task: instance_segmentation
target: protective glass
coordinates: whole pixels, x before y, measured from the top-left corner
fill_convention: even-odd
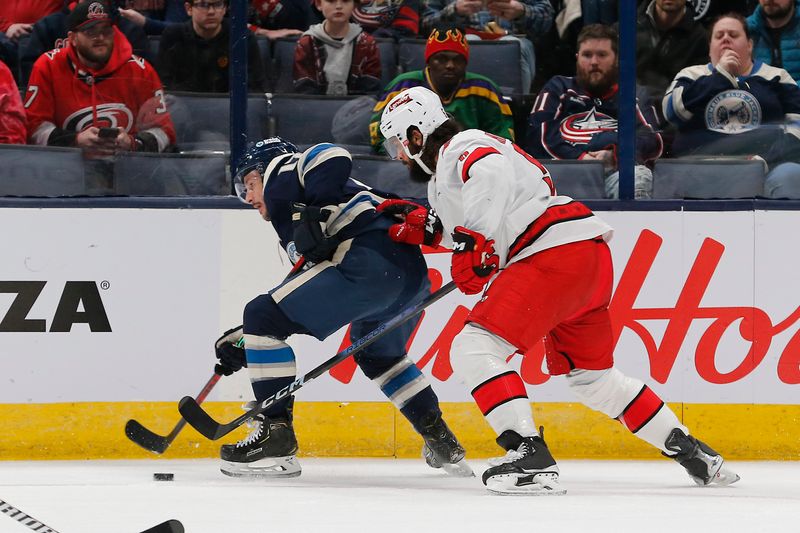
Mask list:
[[[383,145],[384,149],[389,157],[393,159],[398,159],[399,155],[403,149],[403,142],[396,136],[392,136],[384,141]]]

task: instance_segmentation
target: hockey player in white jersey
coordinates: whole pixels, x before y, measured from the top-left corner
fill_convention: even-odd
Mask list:
[[[407,163],[413,180],[428,182],[428,200],[443,222],[446,246],[449,233],[453,247],[451,274],[462,293],[483,294],[452,343],[452,370],[464,381],[507,455],[492,461],[482,478],[490,492],[518,494],[565,494],[558,482],[559,469],[534,421],[525,386],[519,374],[505,362],[510,353],[523,352],[544,338],[548,368],[551,375],[565,375],[570,388],[584,404],[620,421],[631,432],[680,463],[698,485],[735,483],[740,477],[726,468],[720,455],[691,434],[653,390],[638,379],[626,376],[613,367],[613,340],[608,308],[614,276],[608,241],[613,230],[582,203],[557,194],[546,167],[511,142],[479,130],[464,130],[445,112],[436,94],[420,86],[398,94],[384,109],[380,126],[388,153]]]

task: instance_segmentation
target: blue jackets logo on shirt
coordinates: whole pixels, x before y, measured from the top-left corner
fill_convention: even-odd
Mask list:
[[[743,90],[736,89],[719,93],[710,100],[705,109],[705,120],[707,129],[726,134],[738,134],[753,130],[759,127],[762,121],[762,112],[760,104],[752,94]]]
[[[617,131],[617,121],[616,119],[598,111],[593,107],[590,111],[574,114],[567,117],[560,125],[560,131],[564,140],[573,144],[588,144],[596,134],[611,131]]]

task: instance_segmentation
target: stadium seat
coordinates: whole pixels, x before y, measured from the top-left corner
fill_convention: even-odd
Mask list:
[[[229,151],[230,115],[230,100],[228,94],[219,94],[175,92],[167,95],[168,108],[176,128],[178,148],[182,151],[206,150]],[[247,137],[259,139],[266,137],[267,107],[263,95],[250,95],[248,99],[247,122]]]
[[[550,173],[558,194],[569,196],[576,199],[604,199],[604,191],[605,175],[602,162],[598,161],[556,160],[543,160],[542,162]]]
[[[260,36],[256,36],[256,43],[259,50],[259,54],[266,78],[269,80],[271,72],[271,58],[270,41],[266,37]]]
[[[397,56],[397,48],[394,39],[390,38],[376,38],[381,60],[381,87],[384,87],[399,74]]]
[[[75,148],[66,148],[0,144],[0,196],[32,196],[49,197],[82,195],[87,194],[82,150]]]
[[[353,155],[353,169],[350,175],[355,179],[369,186],[379,190],[396,194],[403,197],[414,198],[425,198],[427,194],[427,185],[411,181],[409,177],[409,172],[403,163],[382,156],[370,155]]]
[[[268,116],[270,127],[268,136],[277,135],[283,137],[299,145],[303,145],[333,141],[332,126],[333,117],[341,106],[357,97],[343,96],[285,94],[276,94],[268,98]]]
[[[498,85],[504,94],[508,96],[522,93],[522,80],[520,66],[520,49],[519,42],[511,40],[498,40],[494,41],[469,41],[470,54],[467,71],[488,77]],[[402,73],[425,68],[424,53],[427,40],[422,39],[401,39],[398,48],[398,62]]]
[[[276,93],[289,93],[293,91],[293,74],[294,52],[298,37],[287,37],[278,39],[273,42],[273,55],[271,69],[271,83],[272,91]]]
[[[765,165],[762,161],[731,157],[709,159],[661,159],[656,162],[654,170],[654,198],[671,199],[753,198],[764,195]]]
[[[114,164],[114,190],[116,194],[136,196],[179,196],[183,195],[204,196],[231,195],[231,184],[226,172],[227,156],[223,152],[199,152],[183,154],[126,153],[116,156]]]

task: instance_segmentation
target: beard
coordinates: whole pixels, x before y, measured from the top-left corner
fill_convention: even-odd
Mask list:
[[[412,182],[425,184],[429,182],[431,178],[431,175],[424,171],[420,165],[414,160],[408,160],[406,164],[409,170],[409,176]]]
[[[576,76],[579,85],[590,93],[596,95],[601,95],[606,93],[617,82],[618,76],[618,68],[616,65],[600,76],[591,77],[591,72],[582,69],[578,69]]]
[[[766,18],[771,19],[781,19],[789,15],[793,11],[794,7],[794,3],[793,2],[788,5],[785,8],[777,5],[770,6],[769,8],[763,7],[763,12]]]
[[[114,49],[110,46],[103,51],[96,50],[90,46],[85,47],[81,47],[77,50],[81,56],[90,62],[100,65],[105,65],[109,60]]]

